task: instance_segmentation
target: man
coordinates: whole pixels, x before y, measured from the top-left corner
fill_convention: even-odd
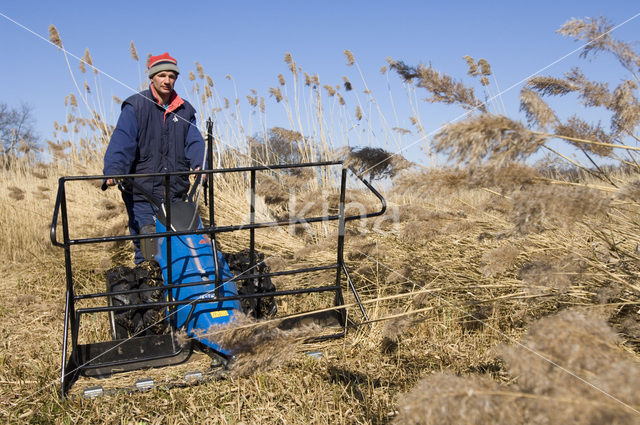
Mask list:
[[[204,151],[204,141],[196,126],[195,109],[187,102],[180,98],[174,90],[174,85],[179,73],[176,59],[172,58],[168,53],[150,57],[148,62],[149,88],[128,98],[122,103],[120,116],[107,148],[104,159],[104,175],[125,174],[140,174],[195,170],[202,166]],[[151,232],[155,229],[154,222],[155,208],[140,191],[129,186],[122,194],[129,218],[129,228],[131,236]],[[164,201],[166,197],[163,177],[135,178],[137,184],[159,201]],[[171,202],[183,199],[189,188],[189,177],[185,176],[171,176],[170,187]],[[138,264],[144,260],[139,240],[135,240],[135,263]],[[114,186],[117,182],[113,179],[105,179],[106,186]]]

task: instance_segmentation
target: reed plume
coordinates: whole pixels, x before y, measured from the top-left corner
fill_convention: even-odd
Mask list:
[[[394,177],[401,171],[410,167],[413,164],[398,154],[393,154],[380,148],[362,147],[364,148],[346,148],[346,158],[344,161],[344,167],[348,168],[358,175],[369,175],[369,180],[373,180],[385,177]]]
[[[468,75],[472,76],[476,76],[480,74],[480,70],[477,63],[476,62],[473,57],[467,55],[462,58],[466,61],[468,68]]]
[[[90,52],[88,48],[86,48],[85,51],[83,59],[84,62],[92,68],[94,74],[97,74],[98,72],[97,67],[96,69],[93,65],[93,61]]]
[[[486,107],[483,103],[476,99],[473,88],[455,80],[447,74],[436,71],[433,67],[420,64],[418,67],[412,67],[401,61],[391,60],[390,67],[396,71],[406,82],[411,83],[415,80],[417,80],[416,86],[426,89],[432,95],[426,101],[433,103],[438,102],[448,104],[455,104],[465,109],[486,112]]]
[[[49,32],[49,37],[51,42],[58,47],[58,50],[62,49],[63,47],[61,38],[57,29],[52,23],[48,28]]]
[[[133,39],[130,44],[130,52],[131,58],[135,60],[135,61],[139,61],[139,59],[135,45],[133,41]]]
[[[474,166],[479,165],[486,161],[499,165],[512,161],[525,159],[537,151],[544,142],[544,138],[528,129],[521,123],[501,115],[495,115],[486,113],[478,116],[473,116],[464,121],[448,124],[434,136],[434,149],[438,152],[447,153],[450,159],[462,163]]]
[[[524,111],[529,125],[536,125],[544,129],[558,121],[556,115],[549,105],[541,99],[538,93],[526,88],[522,88],[520,95],[520,110]]]
[[[347,60],[347,66],[351,66],[355,63],[355,59],[353,54],[350,50],[346,49],[344,50],[344,54]]]
[[[583,144],[579,140],[593,141],[604,143],[613,143],[612,137],[599,124],[593,125],[586,122],[574,115],[569,118],[565,123],[558,123],[555,127],[555,134],[577,140],[567,140],[580,149],[591,152],[604,157],[609,156],[612,152],[613,148],[610,146],[606,146],[594,144]]]
[[[574,85],[580,93],[579,97],[585,106],[593,107],[597,107],[601,106],[610,108],[612,100],[612,95],[606,82],[597,82],[588,80],[586,76],[577,68],[574,68],[565,75],[567,81]]]
[[[637,73],[640,68],[640,56],[634,49],[632,43],[627,43],[614,39],[611,35],[613,25],[604,17],[594,18],[572,19],[563,24],[558,33],[564,36],[571,37],[577,41],[586,41],[579,56],[586,58],[590,55],[594,55],[600,52],[608,52],[614,55],[623,67],[632,73],[637,77]]]
[[[564,79],[547,76],[538,76],[530,78],[527,82],[527,86],[545,96],[553,96],[564,95],[568,93],[576,91],[578,87],[570,81]]]

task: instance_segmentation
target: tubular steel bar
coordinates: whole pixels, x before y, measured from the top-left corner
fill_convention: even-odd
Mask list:
[[[170,175],[164,175],[165,199],[164,205],[166,209],[165,213],[166,223],[166,228],[169,232],[165,240],[165,248],[168,261],[167,266],[167,279],[169,283],[173,282],[172,263],[172,243],[171,243],[172,215],[170,187]],[[172,291],[167,291],[167,298],[169,301],[173,301],[173,295]],[[170,314],[170,322],[175,326],[175,314]],[[174,313],[172,307],[169,307],[170,313]]]
[[[65,300],[64,329],[61,368],[61,393],[63,398],[79,375],[86,369],[122,365],[132,361],[124,359],[103,364],[95,363],[81,365],[78,361],[80,357],[78,339],[81,315],[141,308],[169,308],[171,312],[190,304],[190,316],[192,316],[196,304],[211,301],[206,299],[192,300],[173,300],[171,289],[181,286],[192,286],[213,283],[206,281],[183,284],[170,284],[158,287],[78,295],[74,295],[73,272],[71,262],[71,246],[76,245],[162,237],[166,238],[166,252],[169,266],[167,272],[169,284],[173,279],[171,238],[189,234],[209,234],[213,250],[216,273],[214,287],[217,292],[216,302],[245,299],[328,292],[334,292],[334,307],[344,306],[340,275],[344,274],[364,318],[368,318],[344,262],[344,234],[346,221],[379,216],[386,211],[386,202],[377,190],[366,180],[356,175],[381,203],[381,210],[359,215],[345,216],[345,199],[347,171],[344,167],[341,174],[339,210],[338,215],[331,215],[264,222],[255,222],[255,200],[256,176],[259,171],[342,165],[342,161],[326,161],[292,165],[252,166],[223,169],[213,169],[213,122],[209,119],[207,123],[207,160],[206,169],[194,171],[141,174],[134,175],[127,174],[104,176],[72,176],[60,178],[50,230],[50,238],[53,245],[64,248],[65,254],[66,293]],[[114,236],[70,239],[66,197],[66,182],[77,181],[147,177],[162,178],[167,201],[171,199],[171,177],[191,174],[206,175],[209,201],[209,226],[196,231],[172,231],[171,202],[165,202],[166,232],[129,236]],[[337,263],[330,265],[267,273],[254,273],[233,277],[233,281],[253,280],[259,278],[335,269],[336,273],[335,285],[300,289],[220,297],[221,278],[218,265],[216,234],[244,230],[250,230],[250,267],[254,267],[256,263],[255,244],[255,229],[319,222],[338,220]],[[215,226],[214,177],[218,173],[250,172],[251,198],[249,223],[238,225]],[[76,308],[74,301],[125,294],[146,292],[160,290],[167,293],[167,301],[131,305]],[[318,337],[322,339],[343,336],[346,331],[346,309],[338,308],[340,321],[344,330],[337,334]],[[63,239],[60,243],[57,238],[58,220],[63,227]],[[101,343],[90,343],[81,347],[90,347]],[[148,360],[145,356],[141,364]],[[69,342],[72,350],[69,355]],[[155,358],[152,352],[150,359]]]
[[[216,233],[213,231],[208,233],[212,249],[215,272],[216,297],[220,297],[222,284],[221,275],[218,263]],[[210,117],[207,122],[207,170],[213,170],[213,122]],[[209,228],[215,228],[214,201],[214,190],[213,173],[206,176],[210,181],[208,181],[209,201]]]
[[[345,304],[344,303],[341,287],[341,280],[342,268],[344,264],[343,252],[344,246],[345,218],[344,219],[346,181],[347,169],[343,167],[341,175],[340,197],[339,206],[339,219],[338,232],[337,255],[336,280],[335,286],[339,289],[336,290],[334,304],[336,306]],[[341,324],[344,328],[346,325],[346,309],[339,309]]]
[[[75,300],[90,299],[118,295],[156,291],[163,291],[175,288],[182,287],[197,286],[214,283],[216,281],[206,280],[196,282],[184,283],[168,285],[164,285],[160,287],[156,287],[142,288],[101,293],[94,293],[78,295],[74,297]],[[262,277],[267,277],[280,276],[327,270],[333,270],[337,267],[337,263],[329,265],[297,269],[275,272],[240,275],[228,280],[230,282],[249,280]],[[266,292],[261,294],[264,296],[269,296],[273,293]]]
[[[115,306],[92,307],[82,308],[76,310],[78,314],[97,313],[115,311],[124,311],[136,308],[152,308],[176,306],[196,304],[206,302],[211,302],[211,299],[193,299],[191,300],[185,300],[166,302],[158,302],[139,304],[134,304]],[[333,286],[322,286],[320,287],[275,291],[267,293],[256,293],[221,297],[215,299],[215,303],[233,300],[256,298],[261,298],[267,296],[282,296],[333,291],[337,291],[341,287]]]
[[[345,264],[343,263],[342,265],[343,271],[354,296],[362,314],[365,322],[369,320],[368,316],[361,301],[358,293],[356,288],[351,279]]]
[[[64,367],[65,358],[67,350],[68,341],[69,325],[71,328],[71,342],[72,350],[71,357],[77,356],[73,348],[77,346],[78,338],[78,318],[76,314],[74,299],[73,276],[71,261],[71,246],[69,242],[68,219],[65,187],[64,182],[61,178],[59,185],[60,185],[59,195],[61,196],[61,214],[63,230],[63,239],[65,259],[65,270],[67,291],[66,291],[64,335],[63,342],[63,357],[62,362],[63,366],[61,370],[61,384],[64,389],[66,373],[66,367]]]
[[[323,216],[304,218],[297,218],[268,222],[254,223],[250,223],[238,225],[216,226],[212,225],[199,230],[187,231],[180,231],[144,234],[133,236],[115,236],[91,238],[74,239],[70,239],[69,243],[73,245],[111,242],[150,238],[165,237],[170,235],[175,236],[180,236],[190,234],[213,234],[272,227],[279,227],[300,224],[330,221],[335,221],[340,219],[340,215]],[[386,203],[380,194],[372,191],[381,201],[381,209],[378,211],[361,215],[355,215],[343,217],[345,221],[349,221],[380,216],[386,211]],[[50,233],[52,242],[56,246],[64,247],[64,245],[56,241],[56,232],[57,222],[52,222],[52,229]],[[56,219],[59,205],[56,203]]]
[[[255,225],[255,200],[256,178],[256,170],[250,170],[250,225]],[[249,231],[250,237],[249,260],[249,270],[253,270],[255,266],[255,228],[251,227]],[[256,306],[255,310],[257,314],[257,318],[260,319],[261,307],[261,298],[256,299]],[[258,285],[257,280],[255,279],[250,281],[255,289]]]

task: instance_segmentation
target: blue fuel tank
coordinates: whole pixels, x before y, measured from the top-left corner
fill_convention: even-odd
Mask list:
[[[174,311],[169,310],[168,314],[175,313],[170,319],[171,323],[175,323],[178,329],[184,325],[193,306],[195,306],[193,314],[186,327],[187,334],[214,350],[227,356],[232,354],[212,340],[207,337],[207,333],[212,326],[226,324],[233,320],[234,314],[241,308],[238,300],[225,301],[221,302],[217,301],[215,287],[213,283],[199,285],[172,288],[172,295],[174,300],[209,300],[205,302],[175,306]],[[215,281],[215,268],[212,245],[208,235],[185,235],[168,238],[158,238],[157,243],[158,249],[155,257],[161,267],[165,284],[168,284],[167,266],[171,267],[172,273],[172,279],[171,284],[179,284],[206,281]],[[237,296],[237,289],[228,265],[218,250],[217,259],[223,284],[220,291],[220,297]],[[171,239],[171,265],[168,264],[166,245],[166,239]],[[165,232],[166,228],[161,219],[156,219],[156,232]],[[200,219],[196,214],[195,221],[190,228],[203,228]],[[171,226],[182,231],[178,226]]]

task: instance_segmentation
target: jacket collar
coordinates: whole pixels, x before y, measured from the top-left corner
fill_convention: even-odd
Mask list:
[[[169,99],[169,103],[165,111],[164,118],[166,119],[167,114],[172,112],[179,108],[185,102],[180,97],[174,90],[171,94]],[[156,104],[162,107],[165,106],[161,104],[161,100],[152,84],[149,84],[150,91],[154,99]]]

